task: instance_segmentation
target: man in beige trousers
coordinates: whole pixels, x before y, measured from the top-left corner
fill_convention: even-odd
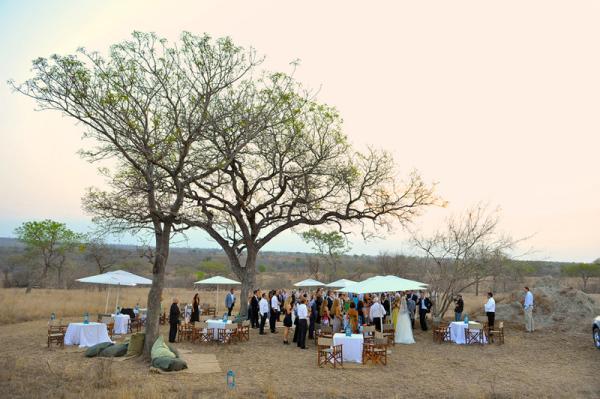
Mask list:
[[[525,318],[525,328],[527,332],[534,332],[533,310],[534,300],[532,292],[529,289],[529,287],[524,287],[525,293],[524,302],[523,302]]]

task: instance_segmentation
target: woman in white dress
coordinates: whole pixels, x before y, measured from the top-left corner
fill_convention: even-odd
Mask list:
[[[399,313],[396,321],[394,342],[402,344],[411,344],[415,343],[413,336],[410,318],[406,302],[406,299],[404,295],[402,295],[401,303]]]

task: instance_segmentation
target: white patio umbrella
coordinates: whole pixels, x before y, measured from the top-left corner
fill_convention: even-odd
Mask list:
[[[299,287],[314,287],[325,286],[325,284],[319,281],[312,279],[305,279],[307,280],[303,280],[294,284],[294,286]]]
[[[339,279],[339,280],[332,282],[326,285],[328,287],[336,288],[340,288],[347,287],[348,285],[356,283],[355,281],[344,279]]]
[[[215,276],[210,278],[204,279],[196,282],[193,284],[212,285],[216,285],[217,289],[216,309],[216,313],[218,314],[219,294],[219,285],[237,285],[241,284],[240,282],[220,276]]]
[[[120,286],[127,286],[148,285],[152,285],[152,280],[122,270],[118,270],[78,279],[75,281],[92,284],[113,285],[117,285],[117,297],[115,307],[115,310],[118,305],[120,290]],[[107,313],[110,290],[110,286],[107,292],[107,296],[105,308],[105,313]]]
[[[336,290],[338,291],[359,294],[402,291],[426,289],[427,284],[412,280],[405,279],[395,276],[387,275],[389,276],[378,276],[372,277],[357,283],[347,285],[343,288]]]

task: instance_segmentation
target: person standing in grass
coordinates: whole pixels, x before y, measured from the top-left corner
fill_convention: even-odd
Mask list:
[[[226,308],[228,309],[228,316],[231,316],[232,311],[235,304],[236,299],[234,294],[234,290],[232,287],[227,295],[225,301]]]
[[[382,331],[382,326],[383,320],[386,315],[386,311],[384,307],[379,302],[378,296],[373,298],[373,303],[370,308],[369,313],[370,318],[374,325],[377,331]]]
[[[169,321],[170,326],[169,335],[169,343],[174,343],[175,342],[180,316],[180,310],[178,304],[178,298],[173,298],[173,302],[170,308]]]
[[[462,315],[464,308],[464,302],[461,294],[458,294],[455,300],[456,305],[455,306],[455,321],[459,321],[462,320]]]
[[[260,301],[259,302],[260,321],[259,334],[261,335],[265,335],[264,328],[267,317],[269,313],[269,306],[268,302],[266,298],[266,294],[262,292],[262,297]]]
[[[333,333],[335,333],[339,332],[342,325],[342,320],[343,322],[342,315],[341,305],[338,298],[335,298],[333,304],[331,317],[332,315],[332,321]]]
[[[308,309],[306,305],[306,298],[302,297],[297,309],[298,315],[298,327],[299,331],[298,340],[297,346],[303,349],[307,349],[306,344],[306,337],[308,321]]]
[[[527,332],[533,332],[534,330],[533,310],[534,302],[534,298],[532,293],[529,288],[530,287],[524,286],[525,294],[523,303],[525,316],[525,327]]]
[[[200,313],[199,306],[199,295],[200,294],[196,293],[193,298],[192,307],[192,311],[190,321],[191,323],[198,322],[199,320]]]
[[[283,323],[285,328],[284,331],[283,343],[287,345],[289,342],[288,340],[290,328],[292,327],[292,312],[291,297],[289,297],[285,300],[284,307],[284,316]]]
[[[490,330],[494,328],[495,314],[495,301],[493,297],[493,293],[492,292],[488,292],[488,300],[485,305],[484,308],[485,311],[488,319],[488,329]]]

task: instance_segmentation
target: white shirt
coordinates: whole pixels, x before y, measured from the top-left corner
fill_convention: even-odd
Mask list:
[[[490,297],[484,307],[486,313],[487,312],[495,312],[495,301],[493,297]]]
[[[297,308],[297,314],[299,319],[308,319],[308,310],[306,305],[304,304],[299,304]]]
[[[259,300],[259,312],[262,314],[267,314],[269,311],[268,301],[264,298],[261,298],[260,302]]]
[[[530,291],[528,291],[525,296],[524,304],[524,308],[526,309],[530,307],[533,307],[534,302],[533,295]]]
[[[385,316],[386,314],[385,308],[378,302],[377,302],[370,306],[370,318],[371,320],[375,320],[377,318],[381,318]]]
[[[274,310],[278,311],[280,310],[279,303],[278,299],[276,295],[274,295],[271,300],[271,306]]]
[[[420,308],[424,310],[428,309],[427,308],[425,299],[424,297],[421,301]]]

